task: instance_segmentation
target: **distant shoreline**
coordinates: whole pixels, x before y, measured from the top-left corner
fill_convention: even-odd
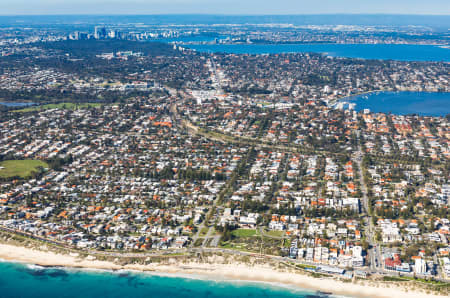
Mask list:
[[[335,107],[339,103],[357,103],[357,106],[362,103],[361,100],[364,95],[370,96],[370,95],[379,93],[383,93],[389,97],[398,96],[398,100],[404,100],[404,95],[407,94],[411,95],[412,93],[413,98],[412,103],[416,98],[418,99],[426,95],[433,96],[444,96],[446,99],[450,92],[446,91],[436,91],[400,90],[373,90],[371,91],[367,91],[344,96],[331,100],[327,101],[327,106],[331,108]],[[397,110],[389,111],[391,112],[382,109],[380,110],[376,108],[372,109],[370,106],[366,108],[369,108],[371,112],[388,114],[390,113],[396,115],[405,115],[418,114],[423,117],[444,117],[450,112],[445,109],[436,111],[430,110],[425,109],[425,110],[410,111],[410,110],[401,111]],[[361,111],[363,108],[360,107],[358,110]],[[420,100],[417,102],[420,103]]]

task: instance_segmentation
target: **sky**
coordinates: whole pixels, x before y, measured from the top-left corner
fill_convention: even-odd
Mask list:
[[[339,14],[343,13],[358,14],[417,14],[450,15],[450,0],[181,0],[180,0],[0,0],[0,15],[57,14],[235,14],[239,15],[282,14]]]

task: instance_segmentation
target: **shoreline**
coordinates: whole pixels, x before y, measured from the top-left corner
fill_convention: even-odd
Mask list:
[[[168,264],[152,263],[144,265],[140,264],[127,264],[121,265],[108,261],[101,261],[91,257],[81,258],[75,254],[59,254],[48,251],[38,250],[7,244],[0,244],[0,258],[7,262],[16,262],[40,266],[45,268],[58,267],[80,270],[92,269],[116,272],[121,270],[125,271],[156,275],[198,279],[222,282],[239,282],[262,283],[280,287],[293,288],[300,290],[330,292],[334,295],[342,295],[350,297],[373,297],[382,298],[386,297],[407,298],[438,298],[442,296],[425,293],[424,289],[411,288],[409,283],[409,290],[399,284],[369,280],[360,280],[356,283],[340,281],[334,278],[317,278],[290,270],[275,268],[267,264],[261,264],[251,265],[234,262],[225,262],[224,258],[220,256],[209,257],[208,262],[181,262],[174,259],[169,259]]]
[[[345,100],[347,99],[351,100],[351,98],[356,97],[363,95],[368,95],[373,93],[382,92],[391,92],[395,93],[398,92],[425,93],[434,93],[432,94],[441,93],[450,93],[450,92],[442,91],[427,91],[407,90],[396,90],[380,89],[378,90],[374,90],[361,92],[350,95],[344,96],[331,100],[327,105],[329,106],[337,103],[341,101],[341,100]]]
[[[370,94],[378,92],[397,92],[395,91],[385,90],[379,89],[381,90],[376,90],[360,92],[355,94],[345,96],[334,99],[327,103],[327,106],[330,107],[336,104],[342,100],[346,100],[345,99],[363,95]],[[407,91],[405,92],[409,92],[411,91]]]
[[[428,91],[406,90],[394,90],[381,89],[375,90],[362,92],[340,97],[326,102],[327,107],[332,108],[336,108],[338,103],[355,103],[354,101],[361,98],[363,96],[369,96],[373,94],[382,93],[410,93],[408,94],[415,93],[423,97],[426,94],[436,96],[444,96],[444,100],[446,100],[448,95],[450,95],[450,91]],[[374,111],[370,110],[371,113],[391,114],[396,115],[401,115],[405,116],[413,114],[417,114],[421,117],[428,117],[439,118],[446,117],[447,113],[439,111],[434,113],[433,110],[427,111],[425,113],[421,112],[401,111],[391,112],[393,111]],[[362,108],[356,109],[355,107],[354,111],[362,112]],[[420,101],[420,99],[417,103],[422,103],[427,101]],[[349,108],[347,107],[343,110],[348,110]]]

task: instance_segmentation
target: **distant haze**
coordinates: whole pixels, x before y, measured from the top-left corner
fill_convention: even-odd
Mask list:
[[[175,24],[189,25],[204,24],[264,24],[271,23],[301,25],[367,25],[408,26],[413,25],[436,29],[442,32],[447,32],[450,27],[450,16],[410,15],[368,15],[364,14],[352,15],[335,14],[331,15],[272,15],[256,16],[220,15],[196,15],[192,14],[184,15],[179,15],[173,14],[171,15],[32,15],[10,16],[0,16],[0,27],[17,26],[27,26],[40,25],[45,26],[53,24],[58,25],[72,25],[86,29],[99,24],[109,25],[124,24],[141,24],[152,25]]]
[[[294,0],[0,0],[0,15],[24,15],[32,14],[36,15],[61,14],[243,14],[247,15],[302,14],[416,14],[450,15],[450,0],[322,0],[318,1]]]

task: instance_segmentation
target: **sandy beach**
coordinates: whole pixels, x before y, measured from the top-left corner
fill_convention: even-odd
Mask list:
[[[41,250],[37,250],[6,244],[0,244],[0,258],[9,261],[15,261],[46,266],[62,266],[74,268],[83,268],[113,270],[125,270],[152,271],[152,273],[181,275],[185,277],[191,276],[197,278],[216,280],[229,280],[265,282],[294,286],[305,289],[318,290],[340,295],[356,297],[385,297],[408,298],[445,297],[425,293],[419,289],[409,290],[395,284],[367,280],[356,283],[350,282],[344,282],[329,278],[315,278],[307,275],[276,269],[267,265],[250,265],[235,263],[221,263],[221,257],[215,257],[203,263],[195,262],[182,263],[174,259],[167,264],[154,263],[146,265],[133,264],[119,265],[112,262],[95,260],[95,258],[81,258],[76,254],[65,255]]]

